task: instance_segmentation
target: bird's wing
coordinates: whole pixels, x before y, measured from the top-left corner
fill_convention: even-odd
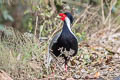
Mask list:
[[[50,43],[48,50],[47,56],[46,67],[47,69],[49,67],[52,59],[53,58],[51,52],[50,54],[51,47],[52,49],[53,44],[57,42],[57,40],[59,37],[61,33],[60,31],[59,33],[58,33],[55,35]]]
[[[49,51],[52,47],[54,43],[56,43],[61,33],[62,32],[58,32],[53,38],[51,42],[50,41],[49,49]]]

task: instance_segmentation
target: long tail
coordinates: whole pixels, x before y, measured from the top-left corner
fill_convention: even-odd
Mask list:
[[[51,54],[50,53],[48,48],[48,52],[45,59],[45,67],[48,68],[49,68],[52,58]]]

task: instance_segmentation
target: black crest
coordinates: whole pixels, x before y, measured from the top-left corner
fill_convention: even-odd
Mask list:
[[[73,21],[73,15],[72,17],[71,13],[67,12],[63,14],[67,14],[66,15],[70,20],[71,24]]]

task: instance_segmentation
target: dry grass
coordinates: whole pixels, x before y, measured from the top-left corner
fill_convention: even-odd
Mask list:
[[[0,61],[1,61],[0,65],[1,69],[2,69],[9,73],[13,79],[17,80],[21,80],[32,79],[35,77],[37,78],[41,78],[42,77],[44,72],[46,72],[46,70],[40,67],[44,67],[43,60],[43,56],[47,51],[46,52],[47,48],[46,50],[47,46],[47,43],[40,42],[36,42],[34,43],[32,39],[32,37],[28,37],[31,35],[29,34],[30,35],[24,34],[25,35],[18,33],[20,32],[15,32],[11,29],[10,29],[13,35],[15,34],[15,36],[8,35],[10,36],[5,35],[3,39],[0,43],[1,44],[0,47],[1,50],[0,55]],[[42,47],[39,46],[43,45],[42,46]],[[36,64],[40,63],[39,64],[39,65]],[[38,72],[41,71],[41,73]],[[36,65],[38,66],[35,66]]]

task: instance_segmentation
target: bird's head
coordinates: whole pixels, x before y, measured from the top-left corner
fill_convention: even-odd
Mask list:
[[[65,13],[61,13],[58,15],[62,17],[60,19],[63,21],[67,21],[65,20],[69,19],[71,24],[73,21],[73,15],[72,17],[71,13],[67,12]]]

